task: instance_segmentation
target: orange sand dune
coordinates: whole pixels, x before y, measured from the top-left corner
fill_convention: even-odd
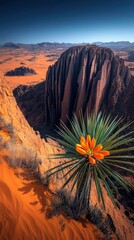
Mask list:
[[[87,240],[103,239],[102,235],[96,227],[89,223],[84,226],[80,222],[73,220],[67,219],[61,215],[52,217],[48,219],[46,213],[47,215],[47,209],[50,204],[51,194],[45,190],[43,186],[38,183],[34,178],[29,178],[23,171],[23,175],[19,173],[19,177],[15,170],[8,166],[6,162],[0,162],[0,240],[39,240],[70,240],[72,239]]]

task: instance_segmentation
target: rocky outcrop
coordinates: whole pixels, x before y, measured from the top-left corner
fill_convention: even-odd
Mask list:
[[[8,160],[10,164],[16,167],[21,167],[26,166],[38,170],[38,174],[40,177],[40,179],[43,179],[46,171],[60,163],[64,162],[66,160],[57,160],[57,161],[50,159],[50,154],[59,153],[64,151],[57,146],[59,145],[48,137],[46,142],[46,140],[41,138],[39,132],[35,132],[30,126],[26,120],[24,116],[20,110],[16,102],[12,92],[5,81],[0,79],[0,157],[4,154],[4,159]],[[63,173],[59,173],[51,179],[51,183],[53,191],[56,189],[60,189],[64,182]],[[0,161],[1,163],[1,158]]]
[[[134,62],[134,51],[130,51],[127,59],[128,62]]]
[[[36,73],[34,69],[32,69],[22,66],[24,67],[15,68],[14,70],[8,71],[9,72],[5,73],[5,76],[20,76],[33,75],[34,74],[35,76]]]
[[[52,125],[56,123],[61,119],[66,123],[67,121],[67,116],[71,117],[73,112],[78,113],[81,108],[84,114],[93,112],[97,113],[100,110],[114,114],[122,115],[131,120],[134,116],[134,106],[132,102],[132,98],[134,85],[134,79],[131,75],[128,68],[124,64],[123,60],[114,56],[114,53],[110,49],[94,46],[80,46],[76,47],[73,47],[64,52],[56,63],[48,69],[46,80],[43,85],[37,85],[28,92],[20,96],[14,92],[18,103],[30,124],[37,129],[40,121],[40,125]],[[32,120],[37,113],[39,121]],[[40,93],[35,92],[40,88]],[[41,105],[38,109],[34,106]],[[29,107],[26,105],[30,104]]]
[[[27,158],[33,160],[33,165],[38,159],[41,163],[44,155],[45,157],[45,140],[41,140],[40,136],[35,134],[34,130],[30,127],[24,116],[18,107],[12,92],[5,82],[4,81],[0,81],[0,148],[1,150],[1,146],[5,147],[10,154],[9,153],[10,159],[11,159],[15,162],[16,160],[16,165],[22,164],[23,160],[29,160],[24,158]]]
[[[88,110],[89,113],[94,112],[96,113],[101,110],[109,111],[115,114],[118,113],[124,115],[126,110],[123,107],[126,97],[127,92],[131,89],[128,87],[134,85],[132,81],[132,77],[129,72],[128,68],[124,65],[124,61],[114,56],[113,52],[109,49],[92,46],[87,46],[83,47],[74,47],[70,49],[63,53],[60,59],[56,62],[54,66],[50,67],[48,71],[47,76],[45,87],[45,113],[44,115],[46,124],[51,120],[52,123],[56,123],[59,118],[65,122],[67,121],[66,115],[71,116],[74,111],[77,115],[81,108],[85,114]],[[122,111],[123,112],[119,112],[119,106]],[[133,105],[131,109],[134,109]]]

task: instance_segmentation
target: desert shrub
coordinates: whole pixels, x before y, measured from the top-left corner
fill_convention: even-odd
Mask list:
[[[7,122],[5,118],[0,117],[0,130],[4,129],[8,131],[12,136],[14,132],[14,129],[11,123]]]
[[[90,208],[87,214],[87,219],[99,228],[104,234],[106,239],[108,240],[112,240],[111,235],[114,233],[118,237],[116,233],[116,230],[112,220],[109,214],[108,213],[106,217],[104,217],[101,211],[95,206],[90,206]]]
[[[70,192],[70,197],[75,185],[76,189],[75,204],[79,206],[79,209],[82,209],[82,205],[88,207],[90,200],[91,182],[94,180],[99,203],[101,201],[105,208],[105,200],[103,195],[102,186],[104,186],[111,200],[115,207],[117,206],[116,196],[119,194],[118,187],[120,186],[129,192],[131,188],[133,188],[132,184],[125,178],[121,174],[120,170],[126,171],[130,174],[134,174],[133,166],[134,168],[134,162],[132,162],[133,156],[132,152],[134,149],[133,145],[129,147],[129,143],[134,143],[133,131],[124,133],[124,132],[132,123],[124,123],[122,118],[115,117],[114,119],[109,115],[99,113],[96,117],[93,113],[90,117],[88,114],[85,121],[81,112],[78,120],[75,114],[71,120],[69,120],[71,126],[67,127],[62,121],[58,130],[59,138],[54,139],[65,149],[65,153],[52,155],[51,156],[52,159],[66,158],[67,161],[56,166],[52,168],[47,171],[47,177],[51,177],[52,175],[62,171],[66,169],[68,171],[62,176],[66,179],[62,187],[63,190],[66,187],[68,183],[71,183]]]
[[[0,146],[1,150],[3,148],[7,148],[8,146],[8,142],[14,139],[14,129],[12,125],[13,124],[8,123],[5,118],[0,117]]]
[[[81,210],[81,212],[79,208],[78,202],[74,201],[76,200],[72,198],[71,202],[70,199],[70,197],[66,191],[65,189],[61,190],[57,190],[55,193],[55,196],[54,201],[51,202],[51,216],[54,215],[60,215],[61,213],[69,218],[75,219],[76,220],[80,220],[85,216],[88,214],[89,208],[85,208],[87,207],[84,205],[82,205]]]
[[[5,118],[0,117],[0,149],[7,149],[9,154],[7,155],[9,155],[7,159],[8,163],[14,167],[26,167],[31,169],[34,170],[38,167],[38,165],[41,161],[41,160],[37,158],[37,156],[36,151],[33,151],[33,149],[31,149],[22,144],[17,144],[15,140],[14,131],[14,129],[11,123],[7,122]]]
[[[39,166],[37,165],[41,162],[40,159],[38,159],[35,152],[32,152],[34,151],[30,149],[18,144],[9,144],[8,149],[10,156],[8,159],[8,162],[14,167],[26,167],[32,169],[30,170],[34,170]]]
[[[50,206],[49,207],[46,212],[46,216],[48,219],[51,218],[56,215],[60,215],[62,214],[68,218],[70,218],[83,223],[83,222],[88,223],[88,221],[89,221],[98,227],[105,236],[105,239],[110,240],[112,240],[111,236],[113,233],[116,234],[115,227],[111,218],[109,214],[105,217],[104,216],[101,211],[101,210],[98,209],[97,206],[88,206],[88,207],[83,204],[80,210],[78,202],[75,201],[75,199],[72,199],[72,201],[70,201],[69,196],[65,190],[65,189],[61,191],[59,190],[56,192],[56,196],[54,200],[52,201]]]

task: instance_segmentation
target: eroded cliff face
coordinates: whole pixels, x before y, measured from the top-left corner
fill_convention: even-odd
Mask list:
[[[43,124],[51,126],[59,121],[59,118],[66,123],[67,121],[67,116],[71,117],[73,112],[78,113],[81,108],[84,114],[94,112],[96,113],[101,110],[115,114],[124,115],[129,118],[133,117],[134,108],[131,99],[134,86],[134,79],[130,74],[128,68],[124,65],[124,61],[114,56],[113,52],[109,49],[95,46],[79,46],[77,47],[73,47],[64,52],[56,63],[48,69],[46,80],[43,85],[38,85],[33,88],[27,93],[22,94],[19,97],[19,91],[15,93],[18,103],[25,115],[31,125],[36,128]],[[38,121],[32,119],[36,116],[38,115]],[[40,86],[40,90],[36,91]],[[35,107],[38,103],[39,107]],[[28,106],[30,101],[30,107]],[[39,91],[40,91],[40,98],[39,95]]]
[[[40,178],[44,182],[45,173],[49,169],[65,161],[65,159],[62,160],[60,159],[56,161],[50,158],[50,154],[59,153],[63,151],[56,142],[49,138],[46,140],[41,138],[39,132],[35,132],[29,124],[20,110],[18,106],[11,90],[8,86],[6,82],[0,80],[0,163],[1,161],[1,155],[6,160],[12,165],[16,167],[23,167],[27,166],[36,171],[36,172]],[[60,189],[64,182],[63,173],[60,173],[55,176],[51,178],[50,184],[53,190]],[[69,185],[68,188],[69,191]]]
[[[53,140],[49,139],[46,141],[45,139],[41,139],[39,132],[35,132],[31,127],[20,110],[18,106],[11,90],[4,81],[0,81],[0,156],[4,155],[5,159],[12,165],[16,167],[23,167],[27,166],[37,171],[41,178],[43,178],[45,171],[59,163],[59,161],[55,162],[54,160],[51,160],[49,155],[54,153],[62,151],[56,147],[50,145],[57,145]],[[53,179],[55,185],[58,180],[58,176]],[[57,185],[60,186],[63,184],[63,180]]]
[[[65,122],[67,121],[66,116],[71,116],[73,112],[78,113],[81,108],[84,113],[89,112],[89,113],[94,112],[96,113],[100,110],[110,111],[114,114],[119,113],[117,114],[123,115],[129,112],[125,108],[127,105],[127,100],[129,103],[129,96],[127,96],[128,91],[130,91],[130,85],[132,88],[132,78],[129,72],[127,67],[124,65],[124,61],[114,56],[113,52],[109,49],[93,46],[89,46],[83,47],[74,47],[70,49],[63,53],[60,59],[56,62],[54,66],[50,67],[48,71],[47,76],[45,87],[45,123],[48,123],[50,120],[55,123],[59,118]],[[134,107],[132,106],[132,107],[134,111]]]
[[[44,153],[45,145],[45,141],[41,139],[39,135],[36,135],[34,131],[29,125],[16,103],[15,99],[11,90],[4,81],[0,81],[0,131],[1,143],[5,146],[7,150],[10,150],[11,158],[16,158],[17,154],[19,154],[18,157],[18,161],[24,158],[24,152],[29,152],[29,157],[33,158],[34,160],[38,159],[42,161]]]

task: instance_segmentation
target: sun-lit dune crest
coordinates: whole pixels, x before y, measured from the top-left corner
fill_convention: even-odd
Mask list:
[[[70,219],[66,219],[64,216],[60,215],[57,218],[56,216],[48,219],[47,214],[48,209],[51,201],[50,193],[46,191],[44,187],[37,182],[32,176],[28,175],[24,172],[20,172],[17,176],[17,171],[12,169],[3,161],[0,165],[0,186],[1,190],[0,195],[0,239],[3,240],[16,240],[20,239],[29,240],[31,239],[36,240],[38,239],[43,240],[47,240],[64,239],[68,240],[73,238],[74,239],[86,240],[87,239],[94,240],[98,239],[99,240],[103,240],[103,234],[93,225],[86,222],[81,223]]]

